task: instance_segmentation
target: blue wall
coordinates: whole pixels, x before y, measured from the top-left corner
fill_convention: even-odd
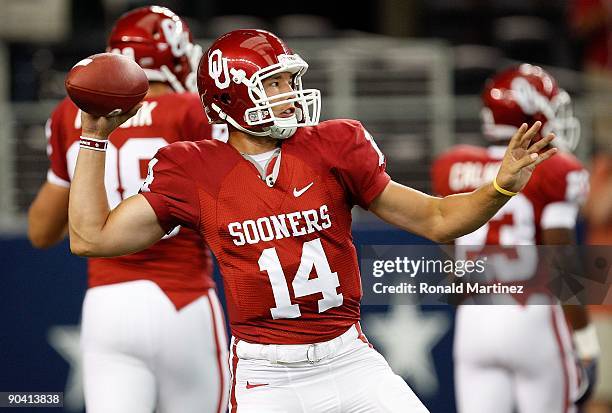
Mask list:
[[[67,241],[46,251],[34,250],[25,238],[0,238],[0,322],[0,391],[60,391],[71,390],[71,395],[65,394],[66,398],[73,397],[71,404],[74,408],[65,411],[79,411],[80,401],[75,395],[79,391],[70,371],[69,356],[60,354],[62,350],[50,344],[48,336],[53,326],[68,327],[67,332],[79,323],[81,305],[86,287],[86,261],[70,254]],[[435,320],[441,331],[417,349],[399,332],[404,330],[392,325],[385,337],[375,335],[374,319],[382,320],[382,325],[395,319],[389,314],[398,314],[386,307],[363,306],[364,330],[377,349],[384,353],[390,353],[389,342],[393,342],[393,353],[397,355],[398,351],[407,363],[401,362],[405,377],[432,412],[454,413],[452,374],[452,329],[453,309],[439,306],[430,308],[403,306],[396,310],[404,314],[410,314],[411,325],[406,327],[412,335],[418,335],[415,325]],[[422,243],[426,241],[406,233],[392,229],[376,226],[359,228],[354,231],[355,244],[401,244]],[[415,365],[421,365],[427,356],[431,357],[435,371],[433,375],[410,367],[413,359]],[[23,413],[29,409],[19,409]],[[389,360],[393,368],[397,367]]]

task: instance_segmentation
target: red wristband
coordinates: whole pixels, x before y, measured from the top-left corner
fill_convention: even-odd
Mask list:
[[[80,139],[80,147],[82,148],[94,150],[99,151],[106,151],[108,143],[108,141],[106,140],[101,140],[93,138],[85,137],[81,136]]]

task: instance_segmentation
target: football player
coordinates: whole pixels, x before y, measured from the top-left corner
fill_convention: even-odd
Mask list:
[[[529,182],[520,193],[513,197],[481,228],[457,239],[454,244],[466,246],[499,245],[515,246],[547,244],[554,245],[573,244],[578,209],[588,193],[588,173],[571,152],[576,146],[579,138],[579,124],[572,111],[570,98],[551,75],[538,66],[522,64],[499,72],[486,83],[482,96],[483,103],[482,116],[483,134],[492,142],[488,148],[465,145],[456,146],[440,156],[432,165],[432,180],[435,193],[444,196],[472,191],[494,177],[503,161],[508,136],[518,130],[522,123],[540,121],[542,128],[535,141],[551,132],[556,135],[552,143],[560,152],[542,167],[535,170]],[[562,308],[556,299],[536,292],[514,305],[462,305],[457,312],[454,349],[456,394],[458,411],[462,413],[482,413],[494,411],[500,413],[575,412],[577,402],[583,402],[589,389],[586,373],[577,365],[570,331]],[[582,306],[567,307],[567,317],[575,324],[574,339],[585,366],[599,355],[597,339]],[[523,281],[536,274],[527,274],[532,258],[518,247],[515,251],[503,250],[506,257],[504,268],[496,268],[497,282]],[[522,305],[536,302],[553,305]]]
[[[216,39],[204,55],[198,68],[198,90],[207,114],[214,123],[226,123],[230,129],[228,143],[215,140],[176,143],[160,150],[149,165],[149,174],[140,193],[122,202],[112,213],[104,202],[104,153],[85,149],[88,140],[104,143],[116,127],[131,114],[113,118],[96,117],[83,113],[82,146],[71,190],[69,210],[72,252],[86,256],[113,256],[146,248],[178,225],[197,229],[217,257],[223,277],[233,338],[230,346],[232,378],[230,400],[231,412],[424,412],[428,411],[402,379],[394,374],[382,356],[370,347],[359,326],[361,289],[356,251],[351,241],[351,209],[355,204],[368,209],[386,221],[436,241],[447,241],[471,232],[487,222],[510,198],[503,191],[520,192],[538,164],[556,153],[556,148],[537,153],[554,138],[552,134],[527,149],[541,124],[523,125],[512,138],[496,179],[497,190],[491,181],[471,193],[438,199],[393,182],[385,171],[385,158],[371,136],[357,120],[333,120],[319,123],[320,91],[303,88],[302,78],[309,65],[273,34],[260,30],[235,30]]]
[[[222,412],[226,409],[229,373],[225,361],[228,347],[222,310],[215,293],[210,253],[195,229],[178,227],[156,244],[137,254],[113,258],[91,258],[88,262],[89,286],[83,305],[81,341],[84,370],[85,401],[88,412]],[[191,33],[183,20],[167,8],[153,6],[135,9],[119,18],[110,35],[107,50],[132,57],[145,71],[150,82],[149,91],[138,113],[116,131],[108,143],[106,157],[106,170],[101,170],[106,190],[98,202],[114,209],[125,199],[137,193],[147,172],[147,164],[161,147],[183,139],[210,139],[214,133],[204,115],[197,94],[187,92],[195,87],[195,70],[202,52],[192,41]],[[41,248],[55,244],[63,238],[68,224],[68,200],[78,154],[81,129],[81,113],[67,97],[56,107],[46,127],[50,165],[46,181],[29,210],[29,236],[34,246]],[[131,227],[135,236],[143,228]]]

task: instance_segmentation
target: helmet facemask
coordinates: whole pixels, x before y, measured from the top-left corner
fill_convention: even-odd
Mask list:
[[[555,137],[552,144],[562,150],[569,152],[573,151],[577,147],[580,137],[580,123],[578,119],[574,117],[569,94],[564,90],[560,89],[558,94],[551,99],[551,106],[554,112],[554,116],[544,125],[542,133],[544,137],[549,133],[554,133]]]
[[[285,139],[291,137],[299,127],[318,125],[321,107],[320,91],[316,89],[303,89],[301,77],[306,72],[308,65],[298,54],[288,55],[277,55],[278,63],[266,67],[256,72],[248,79],[243,70],[230,69],[229,74],[232,82],[246,86],[248,91],[248,95],[254,106],[245,110],[244,115],[244,121],[249,127],[243,127],[234,119],[222,112],[218,105],[212,104],[212,109],[216,111],[220,117],[238,129],[246,133],[257,136],[269,136],[275,139]],[[286,71],[293,75],[293,91],[271,96],[267,96],[263,83],[266,79]],[[274,109],[280,106],[285,106],[290,104],[295,106],[296,110],[292,117],[277,117],[274,113]]]

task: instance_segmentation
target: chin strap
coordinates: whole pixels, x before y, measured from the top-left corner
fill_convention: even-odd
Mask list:
[[[282,140],[291,137],[297,130],[297,126],[287,127],[282,127],[283,122],[296,124],[297,115],[294,114],[292,117],[284,119],[282,118],[276,118],[275,125],[268,127],[263,127],[261,132],[247,129],[238,124],[234,119],[221,110],[219,106],[212,102],[211,107],[217,113],[220,118],[239,130],[250,135],[262,137],[263,136],[269,136],[274,139]]]
[[[180,93],[182,93],[186,91],[184,87],[174,74],[167,66],[163,65],[159,68],[165,77],[165,81],[168,82],[175,92]]]
[[[296,132],[297,128],[298,127],[293,127],[287,128],[276,125],[275,125],[268,128],[269,134],[270,137],[275,139],[282,140],[289,138]]]
[[[258,136],[262,137],[271,135],[269,131],[260,132],[249,130],[243,127],[236,122],[233,118],[229,116],[224,112],[223,112],[219,106],[212,102],[211,107],[218,115],[222,120],[228,123],[235,128],[240,131],[254,136]]]
[[[188,52],[188,58],[191,71],[187,76],[185,80],[185,85],[187,90],[191,92],[198,93],[197,82],[197,76],[198,66],[203,54],[202,47],[196,44],[192,44],[191,48]]]
[[[159,70],[149,69],[143,69],[146,75],[149,82],[161,82],[168,83],[176,93],[181,93],[185,92],[185,88],[167,66],[162,65]]]

